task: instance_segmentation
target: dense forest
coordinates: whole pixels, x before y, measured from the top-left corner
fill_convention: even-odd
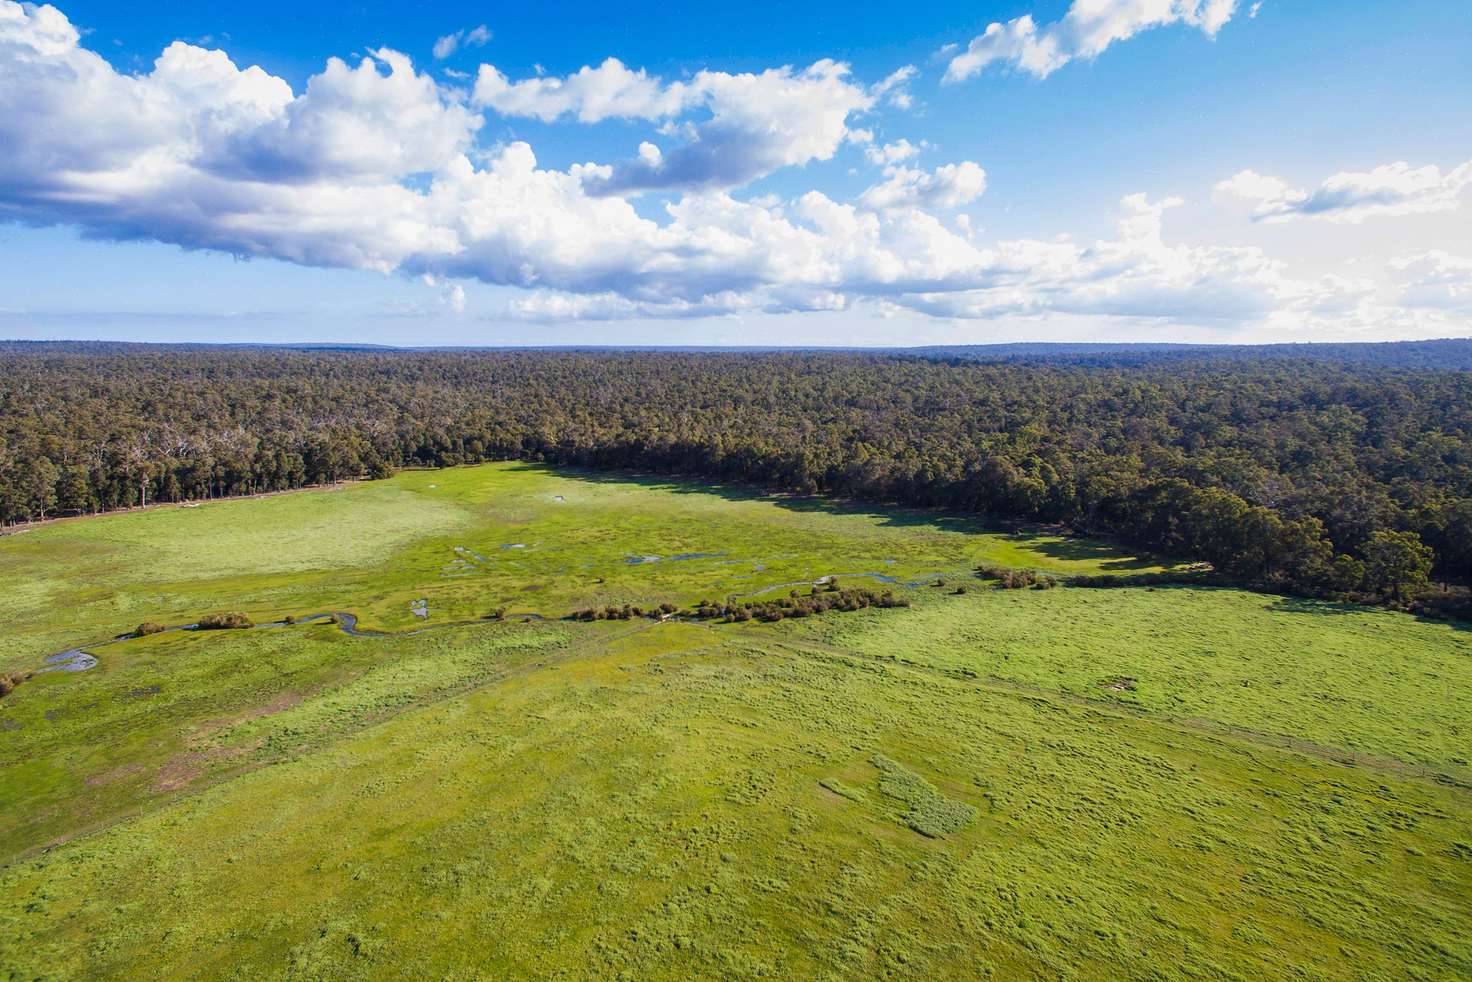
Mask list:
[[[1329,359],[1171,357],[1127,363],[923,358],[905,354],[320,350],[64,344],[0,345],[0,520],[9,523],[159,502],[246,494],[393,472],[394,468],[515,459],[687,475],[785,490],[954,509],[1010,521],[1060,523],[1176,556],[1205,560],[1233,580],[1323,595],[1374,595],[1399,604],[1427,591],[1427,578],[1457,584],[1472,578],[1472,374]]]
[[[1022,343],[976,345],[936,346],[908,349],[907,354],[953,361],[996,361],[1111,366],[1161,365],[1185,362],[1237,363],[1269,361],[1311,361],[1343,365],[1445,371],[1472,371],[1472,339],[1444,339],[1423,341],[1340,343],[1287,343],[1252,345],[1223,345],[1143,343]]]

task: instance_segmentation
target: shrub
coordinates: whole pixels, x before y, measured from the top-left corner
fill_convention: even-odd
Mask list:
[[[1068,580],[1069,585],[1088,588],[1117,588],[1164,585],[1194,585],[1211,584],[1219,580],[1208,570],[1187,570],[1178,572],[1158,572],[1110,575],[1104,574],[1075,576]]]
[[[160,633],[166,630],[166,626],[160,623],[150,621],[140,623],[135,630],[135,635],[140,637]]]
[[[1051,576],[1029,569],[1015,569],[1007,567],[985,565],[977,567],[976,572],[978,578],[996,580],[999,589],[1050,589],[1057,585],[1057,581]]]
[[[200,619],[196,629],[205,630],[248,629],[254,626],[250,618],[245,614],[238,612],[228,612],[209,615]]]

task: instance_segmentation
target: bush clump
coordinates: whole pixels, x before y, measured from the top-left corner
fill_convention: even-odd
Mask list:
[[[1227,582],[1213,574],[1209,568],[1194,567],[1183,570],[1139,573],[1079,575],[1071,578],[1068,582],[1073,586],[1098,589],[1160,586],[1165,585],[1211,585]]]
[[[196,627],[201,630],[217,630],[244,629],[253,628],[254,624],[248,616],[239,612],[230,612],[208,615],[200,619]]]
[[[151,635],[164,632],[167,629],[165,625],[157,622],[147,621],[139,624],[135,629],[134,634],[139,637]]]
[[[28,680],[34,676],[34,672],[0,674],[0,697],[4,697],[14,691],[15,688],[23,682]]]
[[[777,622],[789,617],[810,617],[832,611],[854,611],[869,607],[882,608],[909,607],[910,601],[887,590],[881,593],[866,589],[813,589],[805,596],[794,590],[787,597],[771,600],[720,603],[709,599],[702,599],[682,615],[699,620],[723,619],[728,622]],[[578,621],[625,620],[646,617],[658,619],[681,613],[673,604],[665,603],[656,608],[647,609],[630,605],[587,608],[570,613],[567,618]]]
[[[887,590],[882,593],[863,588],[846,589],[842,588],[819,590],[815,588],[805,597],[794,591],[787,597],[766,601],[747,601],[738,603],[718,604],[711,601],[703,601],[690,612],[691,616],[702,620],[722,618],[729,622],[746,622],[754,619],[763,622],[777,622],[790,617],[802,618],[819,615],[832,611],[849,612],[869,608],[893,608],[910,606],[910,601]]]
[[[999,566],[983,565],[975,570],[977,576],[982,579],[996,580],[998,589],[1051,589],[1057,585],[1057,580],[1052,576],[1029,569],[1017,569]]]

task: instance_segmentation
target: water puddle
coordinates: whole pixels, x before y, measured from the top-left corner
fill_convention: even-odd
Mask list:
[[[79,649],[73,649],[45,657],[46,666],[38,671],[43,672],[56,671],[77,672],[89,670],[97,665],[97,658]]]
[[[708,558],[718,558],[729,554],[724,552],[687,552],[672,555],[668,557],[669,561],[684,561]],[[626,558],[625,562],[630,565],[639,565],[655,563],[665,558],[657,555],[645,555],[643,556],[631,556]]]
[[[429,615],[428,603],[427,599],[419,599],[411,602],[410,607],[411,613],[422,619],[428,619]]]

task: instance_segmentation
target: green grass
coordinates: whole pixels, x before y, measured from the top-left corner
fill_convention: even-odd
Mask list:
[[[905,804],[908,810],[898,818],[908,827],[929,838],[944,838],[971,823],[977,815],[977,810],[969,804],[948,798],[926,780],[885,755],[876,753],[870,762],[880,771],[879,786],[880,792]]]
[[[43,655],[156,620],[176,624],[235,609],[257,620],[343,609],[388,630],[434,627],[501,607],[557,615],[595,603],[687,603],[859,571],[977,584],[967,595],[903,586],[914,606],[760,624],[491,622],[387,638],[349,638],[327,623],[224,632],[173,632],[94,646],[95,670],[35,676],[0,702],[0,977],[1003,978],[1023,977],[1440,978],[1472,976],[1472,793],[1465,760],[1472,694],[1467,626],[1219,589],[998,591],[965,577],[980,562],[1076,573],[1160,568],[1095,542],[989,532],[961,519],[503,464],[425,473],[319,492],[63,523],[0,540],[0,668],[35,668]]]
[[[1064,572],[1161,567],[1146,560],[1055,537],[987,533],[972,522],[925,513],[834,507],[809,499],[755,495],[652,480],[561,474],[531,465],[508,464],[402,473],[390,480],[246,501],[229,501],[59,523],[0,540],[0,622],[0,669],[30,666],[39,656],[132,629],[144,619],[179,625],[212,611],[241,610],[259,621],[332,609],[357,611],[369,625],[401,629],[418,623],[409,604],[425,598],[433,621],[476,618],[499,606],[559,616],[579,607],[660,598],[686,604],[707,595],[711,599],[835,573],[878,573],[907,581],[934,573],[964,573],[981,561],[1013,561]],[[629,558],[653,555],[661,561],[631,566]],[[692,552],[718,555],[681,560],[671,558]],[[1089,560],[1074,553],[1092,548],[1098,554]]]
[[[1472,967],[1465,929],[1472,879],[1466,793],[1050,698],[988,689],[911,669],[766,653],[758,632],[717,641],[695,626],[668,625],[399,717],[319,751],[235,779],[0,874],[6,961],[17,973],[239,977],[405,975],[643,977],[1136,975],[1193,973],[1228,977],[1457,975]],[[935,840],[896,822],[875,754],[904,762],[945,798],[976,809],[977,819]],[[834,798],[818,782],[836,773],[866,800]]]
[[[1096,699],[1111,699],[1179,717],[1192,717],[1452,771],[1472,780],[1472,633],[1466,624],[1416,619],[1379,610],[1220,589],[1167,587],[1102,590],[988,591],[962,598],[929,596],[906,611],[804,622],[794,633],[854,652],[905,661],[972,676],[1006,680]],[[1124,678],[1132,685],[1109,687]]]

